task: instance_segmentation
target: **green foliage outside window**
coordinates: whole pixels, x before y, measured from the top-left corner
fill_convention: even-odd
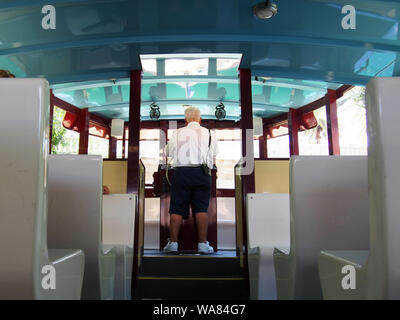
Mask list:
[[[57,154],[58,147],[62,147],[66,146],[65,135],[67,131],[62,125],[62,122],[66,112],[58,107],[54,107],[53,119],[52,138],[52,154]]]

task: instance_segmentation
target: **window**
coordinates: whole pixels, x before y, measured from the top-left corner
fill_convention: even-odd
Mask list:
[[[318,124],[315,128],[303,131],[298,133],[299,143],[299,155],[329,155],[328,141],[327,128],[326,107],[324,106],[314,111],[314,115],[317,120]]]
[[[365,102],[365,87],[355,87],[350,90],[341,98],[337,100],[338,116],[339,138],[340,149],[341,155],[367,155],[368,153],[367,146],[368,148],[367,137],[367,126]]]
[[[159,160],[159,141],[140,141],[140,149],[139,147],[140,158],[143,163],[145,167],[145,184],[149,184],[153,183],[153,173],[158,170]]]
[[[234,168],[236,164],[237,164],[241,157],[241,132],[238,128],[233,130],[227,129],[223,130],[216,130],[216,135],[218,147],[219,152],[216,158],[216,165],[218,170],[217,179],[217,188],[224,189],[234,189]]]
[[[285,136],[275,137],[277,138],[268,139],[267,142],[268,157],[271,158],[288,158],[290,157],[289,144],[289,135],[283,135]]]
[[[79,133],[77,132],[65,129],[62,125],[63,120],[66,112],[60,108],[54,106],[53,122],[52,145],[52,154],[78,154],[79,150]]]
[[[109,154],[109,140],[95,136],[89,135],[89,139],[88,154],[91,155],[101,155],[103,159],[104,158],[108,158]]]

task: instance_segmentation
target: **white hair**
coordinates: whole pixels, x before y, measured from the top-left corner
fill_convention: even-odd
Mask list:
[[[187,121],[188,122],[195,121],[199,121],[201,116],[200,110],[198,108],[191,106],[187,108],[186,109],[184,113],[186,122]]]

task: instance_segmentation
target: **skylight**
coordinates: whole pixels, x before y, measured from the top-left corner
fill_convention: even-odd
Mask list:
[[[207,76],[228,75],[236,73],[240,63],[242,55],[240,54],[163,54],[159,55],[140,55],[144,76],[190,76]]]

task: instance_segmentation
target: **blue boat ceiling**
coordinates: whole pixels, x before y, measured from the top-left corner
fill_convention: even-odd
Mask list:
[[[200,107],[204,118],[214,119],[215,106],[222,102],[227,110],[227,119],[240,120],[238,68],[250,68],[252,72],[253,111],[255,116],[270,118],[319,99],[326,94],[327,89],[338,89],[342,84],[365,85],[371,77],[388,77],[400,75],[400,63],[398,54],[400,50],[399,29],[400,3],[395,1],[354,0],[350,3],[356,8],[356,29],[344,30],[342,26],[342,8],[350,1],[306,0],[274,0],[279,9],[277,15],[268,20],[257,19],[252,12],[252,7],[261,1],[203,0],[135,0],[100,0],[96,1],[62,0],[45,1],[39,0],[2,0],[0,4],[0,69],[8,69],[18,77],[47,77],[56,96],[77,106],[108,118],[128,119],[129,83],[129,70],[143,68],[141,120],[149,120],[150,103],[155,103],[160,107],[161,119],[178,119],[183,117],[184,106],[191,104]],[[53,5],[56,11],[56,29],[42,29],[42,8],[46,5]]]

